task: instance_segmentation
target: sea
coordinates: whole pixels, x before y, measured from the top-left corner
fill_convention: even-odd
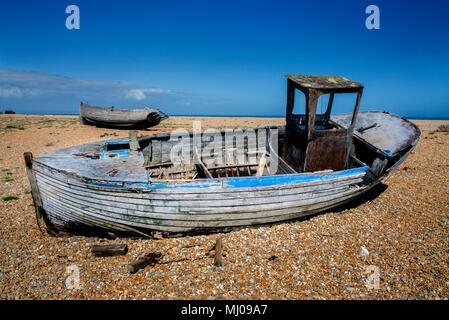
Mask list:
[[[227,114],[229,115],[224,114],[220,115],[198,114],[174,114],[170,115],[174,117],[178,116],[187,117],[224,117],[247,118],[284,118],[286,115],[237,115]],[[412,120],[449,120],[449,117],[427,117],[413,116],[409,116],[405,115],[405,118]],[[78,116],[80,114],[66,113],[21,113],[19,114],[38,115],[54,115],[58,116],[59,115]]]

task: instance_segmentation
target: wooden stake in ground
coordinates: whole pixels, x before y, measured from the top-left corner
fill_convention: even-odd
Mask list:
[[[126,265],[130,273],[134,273],[141,269],[142,269],[149,265],[153,265],[157,263],[162,258],[162,254],[159,252],[153,252],[155,253],[150,253],[140,258],[136,261],[130,264]]]
[[[221,238],[217,238],[215,246],[214,264],[216,266],[222,266],[222,240]]]
[[[134,154],[138,153],[139,146],[138,142],[138,138],[137,134],[138,132],[134,130],[130,131],[129,132],[129,143],[131,152]]]
[[[95,256],[100,257],[111,256],[124,255],[127,253],[128,249],[126,244],[114,244],[112,245],[93,245],[91,249],[92,254]]]

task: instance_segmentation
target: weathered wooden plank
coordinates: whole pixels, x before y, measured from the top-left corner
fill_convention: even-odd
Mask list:
[[[207,168],[201,160],[199,153],[198,155],[198,151],[195,147],[194,152],[194,157],[196,162],[198,166],[198,169],[202,171],[206,176],[208,178],[212,178],[212,176],[208,169]]]
[[[42,188],[45,188],[47,192],[56,194],[63,192],[69,195],[77,196],[83,199],[92,199],[91,201],[108,204],[114,202],[118,208],[123,205],[128,209],[130,205],[135,209],[142,207],[154,208],[160,206],[168,208],[173,207],[177,208],[182,207],[192,207],[197,208],[213,206],[223,207],[227,207],[245,205],[252,205],[274,201],[279,202],[310,197],[320,193],[332,193],[340,188],[346,188],[358,182],[362,182],[361,178],[343,183],[329,185],[310,187],[306,190],[295,189],[289,190],[285,190],[266,192],[263,194],[255,193],[250,196],[229,197],[219,199],[220,201],[214,198],[212,199],[205,198],[199,199],[180,198],[176,199],[156,199],[152,198],[152,194],[149,195],[151,198],[144,197],[138,198],[131,198],[119,196],[114,193],[106,194],[97,194],[80,189],[82,188],[75,189],[62,184],[58,184],[50,181],[42,184]]]
[[[324,201],[330,198],[335,198],[352,189],[346,188],[332,194],[315,194],[311,197],[307,197],[294,201],[287,201],[282,203],[278,202],[273,202],[256,205],[250,205],[230,207],[206,207],[200,208],[186,207],[180,208],[158,207],[154,208],[142,207],[135,209],[128,209],[121,207],[117,207],[111,208],[106,205],[99,204],[73,197],[68,197],[62,194],[54,195],[47,194],[45,189],[43,192],[48,198],[56,199],[62,202],[70,202],[75,206],[84,209],[100,210],[114,214],[120,217],[129,215],[138,217],[159,219],[200,220],[218,220],[223,219],[223,215],[227,215],[226,218],[232,219],[237,218],[234,216],[248,213],[248,218],[255,212],[260,212],[267,210],[304,205],[304,206]]]
[[[32,153],[28,152],[24,152],[24,157],[26,166],[26,170],[28,178],[30,185],[32,197],[36,213],[36,217],[41,218],[41,214],[38,209],[38,208],[42,207],[42,203],[39,190],[36,179],[35,175],[32,168],[33,166],[33,157]]]
[[[215,228],[218,230],[223,230],[226,228],[241,227],[247,225],[253,225],[283,221],[287,219],[298,217],[328,208],[348,201],[359,194],[362,190],[358,190],[357,192],[343,196],[337,199],[323,203],[312,205],[307,208],[302,207],[298,208],[290,208],[277,210],[283,215],[273,216],[265,216],[261,218],[253,219],[236,220],[226,221],[212,221],[200,223],[190,224],[190,226],[178,226],[158,224],[142,223],[126,221],[127,223],[137,227],[144,227],[156,230],[175,232],[186,232],[200,228]],[[120,221],[119,220],[108,217],[109,220]],[[97,213],[89,213],[93,216],[97,216]]]
[[[53,226],[49,220],[47,214],[43,208],[43,202],[41,198],[41,193],[38,184],[35,172],[33,169],[33,156],[31,152],[24,152],[24,160],[25,160],[27,176],[30,184],[31,192],[34,206],[36,221],[38,228],[42,232],[40,224],[40,219],[43,219],[46,226],[48,232],[55,231]]]
[[[101,226],[107,230],[110,230],[118,232],[123,231],[134,233],[148,238],[152,238],[151,236],[137,229],[133,228],[134,225],[138,227],[145,228],[149,226],[147,225],[134,223],[115,219],[112,217],[105,218],[85,210],[80,210],[64,203],[62,205],[56,200],[49,198],[44,201],[44,207],[50,209],[52,221],[56,218],[63,217],[63,220],[71,222],[70,225],[74,222],[82,223],[88,226],[95,227]]]
[[[93,245],[91,248],[91,252],[94,256],[98,257],[115,256],[120,255],[124,255],[128,252],[128,248],[126,244],[112,244],[108,245]]]
[[[138,132],[134,130],[130,130],[132,131],[129,131],[129,144],[131,152],[137,152],[139,149],[137,133]]]
[[[157,141],[153,141],[151,145],[151,162],[157,162],[161,163],[162,161],[162,153],[161,149],[162,147],[162,143],[163,142],[155,140]]]
[[[56,191],[47,187],[42,187],[48,195],[57,194],[66,194],[74,198],[78,198],[87,201],[107,205],[112,202],[116,203],[116,207],[124,209],[140,210],[144,211],[149,210],[156,210],[160,208],[163,208],[162,212],[177,212],[183,208],[196,208],[196,210],[202,210],[202,208],[225,207],[234,208],[232,207],[247,206],[251,206],[268,203],[276,203],[284,201],[299,200],[311,198],[321,194],[332,194],[341,190],[349,189],[349,185],[321,191],[319,190],[293,195],[274,195],[263,198],[253,198],[249,199],[241,198],[235,200],[229,199],[219,202],[212,200],[193,201],[187,200],[147,201],[143,200],[138,202],[130,198],[123,198],[119,199],[112,197],[99,199],[99,198],[90,196],[86,194],[82,194],[60,189],[61,190]]]
[[[162,256],[163,255],[159,252],[154,252],[156,253],[150,253],[140,258],[136,261],[132,263],[126,265],[130,273],[135,273],[139,270],[144,268],[149,265],[153,265],[157,263],[161,260]]]
[[[200,153],[202,160],[209,165],[210,163],[214,163],[218,165],[222,165],[228,163],[229,157],[228,155],[230,154],[234,164],[244,165],[245,164],[253,164],[257,163],[257,154],[260,158],[260,155],[266,150],[261,150],[256,153],[252,153],[249,157],[248,153],[245,149],[235,152],[220,152],[218,151],[214,152],[204,151],[204,148]],[[151,160],[145,160],[145,166],[148,167],[154,166],[160,163],[171,163],[171,157],[170,152],[151,152],[152,157]],[[184,162],[192,163],[194,158],[193,157],[193,150],[183,155],[182,160]]]
[[[246,206],[237,207],[232,210],[228,208],[211,208],[207,211],[195,212],[193,208],[186,214],[168,214],[164,212],[159,213],[155,212],[138,210],[139,209],[130,210],[122,209],[115,207],[111,208],[106,205],[100,205],[83,201],[75,198],[64,198],[59,195],[54,195],[47,197],[63,203],[68,207],[77,207],[81,210],[98,213],[104,215],[109,218],[114,218],[145,223],[146,220],[154,221],[159,220],[157,224],[164,224],[169,223],[169,220],[177,220],[189,223],[193,222],[210,220],[215,221],[233,220],[245,218],[250,219],[259,217],[268,212],[279,209],[308,206],[318,203],[327,201],[331,199],[337,198],[349,192],[353,192],[353,190],[343,192],[339,192],[338,194],[321,196],[314,199],[305,199],[302,201],[294,201],[279,203],[271,203],[259,207],[255,206]]]
[[[266,153],[263,153],[262,157],[260,158],[256,174],[255,176],[258,177],[262,176],[264,169],[266,165]]]
[[[222,252],[223,248],[222,239],[220,236],[216,241],[214,251],[214,266],[218,267],[223,265],[222,258]]]
[[[86,199],[91,199],[96,202],[105,202],[103,203],[114,202],[119,208],[122,203],[131,203],[135,206],[147,207],[149,208],[157,206],[171,207],[190,206],[199,208],[203,206],[227,206],[258,203],[262,202],[266,202],[270,199],[275,199],[275,201],[281,201],[289,199],[297,199],[311,195],[315,192],[330,193],[339,188],[348,186],[361,181],[361,179],[346,182],[345,183],[326,185],[321,188],[317,186],[313,187],[307,187],[307,190],[296,189],[286,190],[277,190],[266,192],[263,194],[255,193],[246,197],[240,194],[238,197],[231,197],[231,196],[215,198],[219,194],[212,194],[213,199],[204,197],[188,198],[174,198],[166,199],[162,198],[158,199],[153,198],[151,193],[148,197],[136,198],[132,197],[120,196],[113,192],[109,194],[103,192],[99,194],[95,192],[89,192],[80,188],[75,188],[72,186],[66,186],[48,181],[42,183],[43,187],[54,193],[65,192],[69,194],[77,195]],[[132,192],[128,195],[135,195]]]
[[[133,231],[125,225],[116,223],[109,220],[101,219],[96,218],[96,217],[76,209],[71,208],[53,199],[49,198],[44,201],[44,207],[51,213],[49,217],[54,224],[58,224],[64,227],[69,221],[70,224],[77,223],[83,224],[87,226],[94,227],[101,227],[110,230],[121,232],[128,232]],[[61,225],[61,220],[63,222]]]
[[[247,150],[255,151],[259,150],[263,152],[266,150],[267,142],[267,137],[266,130],[261,130],[260,140],[257,136],[253,137],[255,138],[245,139],[244,135],[240,137],[233,135],[225,136],[224,134],[220,136],[221,138],[217,140],[204,140],[204,136],[199,142],[197,147],[201,147],[201,149],[208,147],[210,147],[210,149],[215,148],[222,150],[229,148],[241,147]],[[174,145],[180,145],[185,146],[186,149],[192,151],[193,145],[193,138],[191,135],[190,137],[184,136],[178,137],[174,136],[175,138],[168,140],[153,139],[149,142],[149,146],[154,143],[160,143],[161,147],[160,152],[165,153],[169,153]]]
[[[139,184],[136,184],[136,187],[125,187],[122,182],[108,182],[111,186],[95,184],[87,184],[76,177],[43,167],[40,167],[38,171],[44,173],[47,169],[47,175],[52,175],[63,181],[74,185],[78,185],[84,188],[92,189],[107,190],[113,189],[117,190],[117,187],[121,187],[123,191],[146,192],[150,193],[171,194],[179,193],[180,194],[217,193],[231,193],[247,191],[261,191],[271,189],[281,189],[294,187],[324,184],[341,180],[341,181],[363,177],[365,172],[354,174],[339,176],[334,178],[318,179],[309,181],[268,186],[241,187],[235,188],[227,187],[223,188],[223,184],[228,182],[222,179],[196,180],[190,180],[185,182],[178,180],[162,180],[157,183],[166,183],[169,188],[164,188],[150,189],[143,187]],[[238,179],[257,179],[253,181],[264,181],[266,178],[270,179],[273,177],[246,177]],[[176,188],[176,186],[184,186],[188,183],[189,188]],[[211,187],[205,187],[207,183],[215,185]],[[302,177],[302,173],[294,176]],[[335,174],[340,174],[340,172],[335,172]],[[281,175],[276,177],[282,178]]]

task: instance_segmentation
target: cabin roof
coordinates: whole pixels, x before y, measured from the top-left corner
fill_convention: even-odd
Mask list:
[[[340,76],[330,75],[300,75],[286,74],[285,76],[290,80],[294,82],[301,89],[331,89],[357,91],[363,88],[362,84],[348,79]]]

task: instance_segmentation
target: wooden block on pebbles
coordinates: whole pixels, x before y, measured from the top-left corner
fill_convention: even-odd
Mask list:
[[[140,258],[136,261],[132,263],[126,265],[130,273],[135,273],[139,270],[144,268],[149,265],[153,265],[157,263],[162,258],[162,254],[159,252],[153,252],[155,253],[150,253]]]
[[[222,249],[223,247],[221,238],[217,238],[215,246],[214,264],[216,267],[221,266],[223,265],[222,260]]]
[[[100,257],[111,256],[124,255],[127,253],[128,249],[126,244],[114,244],[112,245],[93,245],[91,249],[92,254],[95,256]]]

